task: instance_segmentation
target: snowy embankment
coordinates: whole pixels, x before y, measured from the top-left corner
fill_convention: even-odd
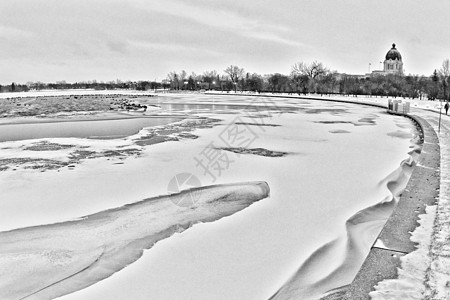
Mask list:
[[[376,300],[413,299],[450,299],[450,227],[449,222],[450,216],[450,121],[447,116],[441,116],[442,120],[438,120],[440,115],[422,111],[413,112],[428,121],[434,128],[439,139],[440,151],[440,163],[439,172],[440,178],[439,195],[437,199],[437,203],[426,207],[426,213],[419,216],[419,225],[411,234],[411,241],[417,244],[415,250],[401,258],[401,266],[398,270],[398,277],[394,279],[387,279],[378,283],[374,291],[370,293],[371,298]]]
[[[78,139],[45,139],[50,145],[63,144],[72,147],[35,153],[25,151],[41,140],[2,143],[11,160],[15,154],[23,158],[28,155],[64,160],[76,150],[106,153],[105,147],[119,149],[138,149],[140,154],[121,160],[96,155],[91,159],[80,159],[72,168],[66,167],[44,172],[19,168],[3,172],[0,187],[4,198],[1,203],[2,226],[0,230],[64,221],[168,192],[167,185],[174,175],[184,172],[194,174],[204,185],[256,181],[266,181],[271,189],[271,197],[220,221],[196,225],[188,230],[157,243],[135,263],[90,287],[63,297],[69,299],[149,299],[174,299],[181,298],[204,299],[258,299],[270,297],[301,268],[314,276],[304,285],[311,294],[321,294],[352,279],[359,267],[348,256],[362,258],[364,249],[369,249],[389,210],[395,203],[394,197],[409,171],[404,163],[400,172],[395,171],[408,154],[415,128],[408,119],[388,115],[381,109],[344,104],[281,98],[269,103],[265,98],[195,95],[185,96],[169,95],[154,99],[157,105],[173,102],[179,106],[170,106],[191,115],[221,120],[208,127],[202,127],[190,132],[194,137],[186,139],[180,138],[157,144],[137,143],[145,136],[152,136],[153,131],[145,129],[136,136],[117,140],[101,141]],[[200,159],[205,165],[212,154],[220,154],[222,168],[201,168]],[[171,137],[174,129],[165,125],[158,130]],[[208,110],[188,105],[193,102],[210,105]],[[248,134],[243,141],[234,134],[245,129]],[[327,265],[314,260],[318,252]],[[246,145],[238,144],[250,140]],[[332,277],[340,280],[327,280]]]

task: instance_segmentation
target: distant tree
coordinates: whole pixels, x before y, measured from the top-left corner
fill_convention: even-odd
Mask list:
[[[404,77],[403,84],[403,91],[404,95],[405,95],[412,98],[419,98],[421,93],[420,89],[419,84],[420,77],[416,75],[409,75]]]
[[[275,73],[268,78],[269,86],[272,92],[285,92],[289,90],[290,91],[289,81],[289,77],[285,75],[277,73]]]
[[[187,72],[184,70],[182,70],[179,75],[180,80],[184,81],[187,77]]]
[[[325,75],[330,71],[320,62],[314,61],[313,63],[307,64],[303,62],[300,62],[293,64],[291,74],[301,75],[305,75],[309,77],[310,79],[314,79],[321,75]]]
[[[251,91],[258,92],[262,90],[263,88],[263,78],[259,75],[255,73],[252,73],[254,74],[248,76],[247,81],[247,88]]]
[[[14,92],[15,90],[15,84],[16,83],[12,82],[11,87],[11,92]]]
[[[205,71],[203,74],[203,81],[206,83],[208,83],[208,89],[211,89],[211,84],[213,84],[216,80],[218,76],[218,74],[216,70],[212,70],[214,71]]]
[[[192,90],[195,88],[196,84],[196,82],[193,76],[191,74],[188,78],[187,83],[187,89]]]
[[[237,91],[237,84],[239,81],[243,76],[245,72],[243,68],[239,68],[238,66],[231,65],[223,71],[229,76],[232,83],[234,84],[235,92]]]
[[[181,89],[186,88],[188,82],[187,81],[188,77],[187,79],[187,72],[184,70],[182,70],[179,75],[179,83],[182,87],[183,88]]]
[[[136,85],[136,90],[141,90],[143,91],[151,89],[156,89],[156,82],[143,81],[139,81]]]
[[[441,79],[443,87],[443,98],[444,100],[448,100],[447,94],[448,80],[449,82],[450,72],[450,61],[449,59],[445,59],[443,62],[441,67],[439,71],[439,75]]]
[[[194,72],[192,72],[190,76],[193,80],[194,83],[193,88],[197,90],[197,89],[201,88],[201,82],[203,82],[203,76],[201,75],[199,75]]]
[[[216,84],[220,86],[221,91],[225,90],[224,89],[224,86],[227,84],[228,80],[227,75],[219,75],[218,73],[216,80]]]
[[[170,83],[172,89],[179,89],[179,78],[178,74],[174,71],[175,72],[170,72],[167,76],[167,78]]]
[[[431,78],[433,82],[433,89],[431,94],[429,95],[431,96],[430,98],[431,100],[435,100],[437,98],[438,94],[438,88],[437,86],[439,79],[438,73],[436,69],[435,69]]]
[[[291,74],[298,75],[304,75],[308,76],[309,74],[308,67],[306,63],[302,62],[298,62],[293,65],[291,70]]]
[[[307,92],[319,90],[317,83],[321,76],[324,76],[329,73],[329,70],[320,62],[315,61],[309,64],[302,62],[298,62],[293,65],[291,71],[291,79],[299,92],[301,91],[306,94]]]
[[[421,99],[426,95],[424,95],[427,91],[427,87],[429,83],[429,78],[425,76],[421,75],[423,76],[417,76],[416,83],[416,85],[418,92],[419,99],[423,100]]]
[[[320,77],[319,82],[320,88],[320,92],[325,93],[335,93],[337,92],[336,87],[337,89],[338,79],[338,75],[337,71],[331,71],[326,74]]]
[[[290,78],[295,87],[297,93],[299,94],[302,92],[306,94],[308,91],[309,79],[308,75],[304,75],[293,71],[294,72],[291,72]]]

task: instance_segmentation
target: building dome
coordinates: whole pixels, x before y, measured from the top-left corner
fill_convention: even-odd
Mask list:
[[[386,57],[385,59],[388,60],[397,60],[401,61],[402,59],[400,52],[395,48],[396,45],[394,44],[396,43],[392,44],[392,48],[387,52]]]

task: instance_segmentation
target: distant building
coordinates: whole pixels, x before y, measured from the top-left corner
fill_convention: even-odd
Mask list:
[[[392,74],[403,75],[403,66],[402,57],[400,53],[396,48],[395,42],[393,45],[392,43],[392,47],[387,53],[384,62],[384,68],[383,72],[386,74]]]
[[[404,75],[403,64],[402,57],[400,53],[396,48],[395,42],[387,53],[383,65],[383,70],[374,70],[370,72],[370,63],[369,66],[369,73],[365,73],[364,75],[348,74],[342,73],[344,74],[339,74],[339,80],[343,75],[361,79],[369,78],[373,76],[384,76],[390,74],[394,74],[402,76]],[[381,67],[381,60],[380,65]]]
[[[395,42],[393,45],[392,43],[392,48],[387,52],[383,65],[383,70],[375,70],[370,73],[367,73],[366,76],[367,77],[375,75],[384,75],[391,74],[404,75],[403,68],[403,64],[402,57],[400,53],[396,48]]]

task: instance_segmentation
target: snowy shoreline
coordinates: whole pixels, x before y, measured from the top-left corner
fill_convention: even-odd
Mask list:
[[[448,225],[449,208],[448,193],[449,164],[448,160],[449,156],[448,139],[448,123],[443,119],[443,133],[436,132],[436,127],[432,126],[433,116],[417,112],[416,115],[420,116],[418,120],[424,129],[425,143],[426,145],[418,166],[417,173],[413,174],[413,186],[406,192],[404,201],[413,203],[408,207],[403,204],[403,210],[407,209],[411,212],[399,212],[398,215],[403,213],[404,227],[409,229],[406,233],[404,229],[397,232],[392,230],[391,225],[397,221],[398,217],[394,214],[391,222],[386,224],[386,232],[379,237],[377,244],[388,241],[388,246],[382,246],[386,249],[391,249],[393,240],[397,244],[396,248],[404,252],[399,255],[399,260],[393,264],[397,269],[394,276],[385,276],[375,282],[369,294],[371,298],[376,300],[405,298],[412,299],[446,299],[450,296],[449,283],[450,275],[448,269],[448,239],[450,231]],[[403,238],[409,238],[410,242],[400,247],[399,241]],[[414,217],[413,208],[418,215]],[[412,221],[414,226],[407,226]]]

